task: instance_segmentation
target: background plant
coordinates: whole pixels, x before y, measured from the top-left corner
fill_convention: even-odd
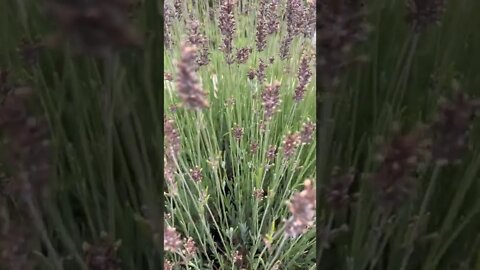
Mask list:
[[[321,169],[319,177],[319,215],[328,217],[324,223],[318,223],[323,240],[317,239],[317,261],[321,269],[474,269],[479,268],[478,245],[478,138],[477,118],[475,114],[478,109],[478,79],[474,74],[479,68],[473,59],[479,52],[474,46],[480,40],[472,25],[477,19],[471,10],[478,8],[478,3],[471,1],[364,1],[323,1],[321,6],[327,15],[319,14],[319,52],[317,57],[324,66],[325,79],[319,74],[319,110],[321,114],[319,128],[320,135],[318,165]],[[333,32],[335,22],[342,22],[343,31]],[[336,33],[347,33],[340,39],[336,39]]]

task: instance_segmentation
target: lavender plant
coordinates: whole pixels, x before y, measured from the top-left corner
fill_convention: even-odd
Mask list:
[[[281,1],[255,1],[259,11],[253,17],[239,12],[242,8],[240,1],[225,0],[213,5],[192,5],[192,16],[214,12],[216,20],[204,19],[201,30],[214,45],[210,45],[210,62],[187,76],[181,75],[179,67],[190,67],[184,64],[186,45],[174,48],[172,53],[165,53],[165,71],[176,77],[177,83],[165,80],[165,108],[178,103],[186,105],[174,112],[164,111],[168,118],[172,120],[180,133],[181,149],[175,164],[173,181],[167,181],[166,211],[172,214],[172,220],[165,223],[166,228],[175,228],[178,247],[165,249],[165,255],[169,266],[179,270],[188,267],[195,269],[270,269],[274,267],[285,269],[308,269],[315,266],[315,184],[313,180],[303,181],[315,178],[315,98],[315,89],[311,79],[315,72],[310,57],[315,51],[310,39],[300,35],[290,46],[291,58],[274,62],[268,59],[279,58],[280,48],[277,41],[288,35],[287,22],[274,15],[286,11]],[[176,40],[191,40],[193,36],[183,29],[190,27],[187,23],[178,25],[178,30],[172,33]],[[186,244],[189,237],[196,245],[195,252],[188,252],[180,246]],[[299,70],[298,76],[291,76],[282,72],[286,65]],[[210,106],[195,106],[194,95]],[[171,231],[165,231],[165,239],[175,239]],[[201,87],[206,95],[193,94]],[[171,141],[167,132],[165,142]],[[193,106],[200,110],[188,110]],[[268,238],[268,247],[263,240]]]

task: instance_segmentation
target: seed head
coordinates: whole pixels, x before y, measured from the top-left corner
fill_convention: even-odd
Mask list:
[[[183,103],[183,105],[190,109],[199,110],[206,108],[210,105],[209,104],[206,98],[207,94],[202,89],[198,78],[195,72],[196,51],[195,47],[185,45],[182,46],[181,59],[177,66],[177,88],[178,94]]]
[[[300,192],[295,193],[292,199],[288,204],[289,210],[292,215],[286,223],[285,232],[289,237],[295,237],[306,232],[315,222],[316,196],[316,190],[313,186],[313,181],[310,179],[306,179],[304,185],[304,190]]]
[[[264,115],[266,120],[270,120],[273,116],[273,114],[277,111],[278,107],[280,104],[280,97],[279,99],[280,91],[280,84],[277,80],[275,82],[269,85],[267,85],[262,93],[262,99],[264,111]]]

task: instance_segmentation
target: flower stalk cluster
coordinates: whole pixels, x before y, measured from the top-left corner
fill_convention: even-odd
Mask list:
[[[220,6],[219,25],[220,31],[223,36],[223,40],[222,49],[225,54],[226,62],[230,64],[234,63],[234,58],[232,54],[233,50],[233,40],[236,29],[236,23],[234,13],[234,0],[223,0]]]

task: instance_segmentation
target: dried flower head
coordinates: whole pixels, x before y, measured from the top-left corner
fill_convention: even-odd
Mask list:
[[[446,0],[406,0],[407,9],[408,13],[406,19],[413,29],[413,30],[418,32],[423,30],[430,25],[439,23],[444,12],[446,4]]]
[[[264,115],[266,120],[270,120],[273,116],[274,114],[277,110],[280,104],[280,82],[276,81],[275,82],[269,85],[267,85],[262,93],[262,103],[264,110]]]
[[[297,133],[290,133],[292,134],[288,134],[284,139],[282,147],[283,149],[284,157],[287,159],[293,157],[296,152],[297,149],[300,144],[300,135]]]
[[[355,45],[366,40],[369,28],[369,25],[365,23],[365,17],[362,4],[357,0],[328,0],[320,2],[320,10],[317,17],[319,36],[319,52],[320,57],[319,62],[320,82],[325,89],[330,90],[336,86],[338,82],[338,78],[346,67],[353,62],[357,60],[354,56],[352,50]]]
[[[181,53],[181,59],[177,66],[177,88],[178,94],[184,105],[188,108],[196,110],[207,108],[209,104],[206,98],[207,95],[201,87],[199,80],[195,72],[196,54],[196,48],[191,46],[183,45]]]
[[[198,166],[195,166],[194,168],[189,171],[191,179],[195,182],[199,182],[203,179],[202,168]]]
[[[303,144],[309,144],[312,140],[316,125],[315,123],[311,121],[308,121],[304,123],[299,135],[300,135],[300,142]]]
[[[175,228],[170,226],[165,226],[164,229],[164,249],[165,251],[174,252],[180,251],[181,248],[183,244],[182,240],[180,236],[177,232]]]
[[[237,125],[236,126],[232,128],[232,133],[233,137],[237,140],[240,140],[242,137],[244,133],[244,128],[241,127]]]
[[[117,251],[121,244],[119,240],[114,242],[106,233],[102,233],[99,244],[92,245],[88,243],[83,243],[83,248],[85,261],[89,269],[96,270],[121,270],[120,261],[117,257]]]
[[[138,45],[140,42],[140,37],[130,23],[128,16],[129,0],[83,1],[75,1],[49,0],[47,3],[47,9],[51,17],[55,20],[58,27],[58,33],[55,41],[65,37],[69,38],[75,46],[88,53],[98,56],[105,56],[113,49],[122,46]]]
[[[438,112],[434,121],[431,126],[432,146],[432,156],[438,164],[446,164],[458,161],[467,149],[468,145],[469,131],[475,115],[475,110],[478,109],[479,101],[470,99],[467,94],[462,91],[456,85],[453,98],[451,100],[441,99]]]
[[[236,24],[234,14],[234,0],[223,0],[220,6],[219,25],[220,31],[223,36],[222,50],[225,54],[226,62],[231,65],[234,61],[234,58],[232,57],[233,45],[233,37],[236,30]]]
[[[313,181],[310,179],[306,179],[304,185],[304,190],[300,192],[295,193],[292,199],[288,204],[289,210],[292,215],[286,223],[285,232],[289,237],[295,237],[306,232],[308,228],[312,226],[315,221],[316,197],[316,190],[313,185]]]
[[[309,64],[311,60],[310,56],[306,54],[304,54],[301,60],[301,61],[298,72],[298,84],[295,89],[294,100],[297,102],[302,101],[305,95],[306,87],[308,84],[310,80],[312,75],[312,71],[310,69]]]
[[[252,51],[252,48],[246,47],[237,50],[237,54],[236,56],[237,62],[238,64],[242,64],[246,63]]]

